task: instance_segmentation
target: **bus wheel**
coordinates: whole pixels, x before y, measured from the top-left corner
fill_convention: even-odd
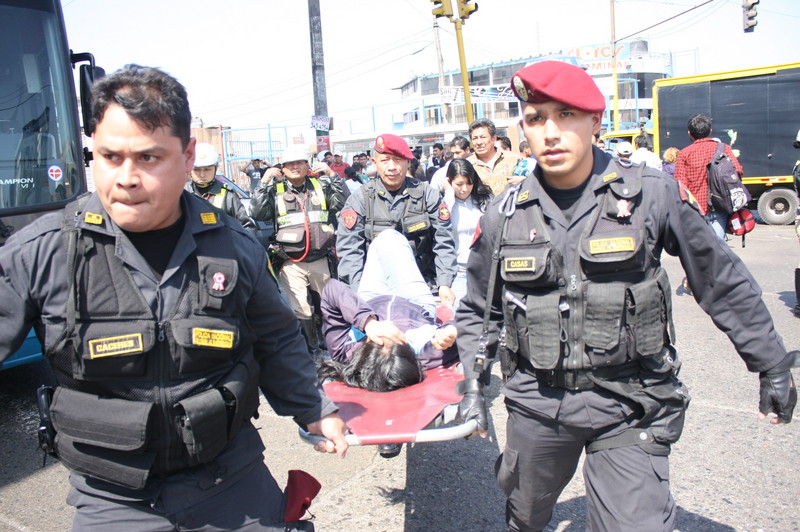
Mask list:
[[[761,195],[758,200],[758,212],[761,218],[769,225],[786,225],[794,222],[798,205],[798,199],[797,195],[793,189],[785,188],[774,188]]]

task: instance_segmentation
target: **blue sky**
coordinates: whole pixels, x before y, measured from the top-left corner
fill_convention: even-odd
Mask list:
[[[303,120],[313,114],[307,6],[305,0],[137,0],[129,3],[116,0],[62,0],[70,45],[75,52],[93,52],[98,64],[110,71],[130,62],[160,67],[175,76],[188,88],[193,114],[202,118],[207,125],[220,124],[237,128]],[[437,73],[431,0],[320,0],[323,31],[329,115],[345,117],[350,109],[389,101],[396,93],[391,91],[417,75]],[[714,0],[703,7],[636,36],[648,40],[652,52],[673,53],[676,75],[705,73],[800,61],[798,30],[800,23],[800,0],[761,0],[755,33],[743,33],[741,0]],[[468,65],[486,64],[564,50],[577,46],[610,41],[610,2],[601,0],[479,0],[479,9],[464,25],[465,52]],[[616,0],[616,38],[624,37],[704,2],[700,0]],[[459,68],[453,23],[439,19],[445,70]]]

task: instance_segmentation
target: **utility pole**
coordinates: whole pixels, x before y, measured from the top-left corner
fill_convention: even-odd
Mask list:
[[[313,88],[314,102],[314,115],[324,117],[328,117],[323,45],[321,23],[321,17],[319,0],[308,0],[309,21],[310,33]],[[317,129],[316,134],[317,153],[330,150],[330,142],[329,131]]]
[[[435,17],[447,17],[455,26],[458,47],[462,81],[462,88],[464,96],[466,118],[469,125],[474,121],[474,116],[471,101],[471,94],[469,88],[468,74],[465,57],[462,33],[462,27],[464,22],[473,13],[478,10],[478,5],[472,0],[453,0],[456,2],[458,15],[456,16],[451,4],[451,0],[430,0],[434,5],[432,12]],[[442,78],[440,76],[440,87]]]
[[[468,126],[474,121],[474,115],[471,102],[471,93],[469,87],[468,71],[465,58],[462,31],[462,21],[460,18],[453,21],[457,39],[457,44],[459,52],[459,56],[463,91],[464,93],[465,109]]]
[[[613,102],[612,131],[618,131],[619,115],[619,92],[617,66],[617,47],[615,35],[615,0],[610,0],[611,14],[611,34],[612,56],[612,80],[614,92],[613,95]]]
[[[435,44],[438,62],[439,80],[440,96],[441,94],[441,89],[444,85],[444,76],[443,59],[440,42],[439,33],[439,26],[435,17],[434,20],[433,26],[434,30]],[[450,124],[450,105],[442,102],[443,120],[445,124]]]

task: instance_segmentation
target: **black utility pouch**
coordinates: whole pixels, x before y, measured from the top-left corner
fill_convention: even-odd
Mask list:
[[[258,379],[260,372],[258,365],[252,357],[249,357],[237,364],[222,380],[217,386],[220,390],[226,403],[229,422],[228,429],[230,438],[234,437],[245,423],[252,417],[257,416],[257,411],[259,404]]]
[[[57,431],[56,448],[59,458],[71,470],[119,485],[135,489],[143,489],[149,477],[150,470],[155,459],[155,453],[145,452],[153,403],[132,401],[114,398],[104,398],[70,389],[59,387],[54,394],[50,411],[54,427]]]
[[[226,406],[222,395],[218,389],[214,388],[185,399],[176,404],[175,409],[178,420],[180,433],[190,457],[200,463],[205,463],[214,459],[225,447],[228,441],[228,415]]]

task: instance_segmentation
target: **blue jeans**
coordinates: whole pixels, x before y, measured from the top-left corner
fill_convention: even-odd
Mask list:
[[[718,238],[724,241],[726,240],[726,230],[728,222],[728,216],[720,212],[709,210],[705,216],[706,219],[714,231]]]
[[[421,306],[431,317],[435,316],[436,308],[436,301],[418,268],[410,245],[406,237],[394,230],[384,230],[373,240],[369,247],[357,294],[367,301],[377,296],[384,295],[391,295],[400,296]]]
[[[454,312],[458,308],[461,299],[466,295],[467,289],[467,282],[466,267],[459,266],[456,276],[451,286],[451,288],[454,293],[456,298],[453,307]]]

